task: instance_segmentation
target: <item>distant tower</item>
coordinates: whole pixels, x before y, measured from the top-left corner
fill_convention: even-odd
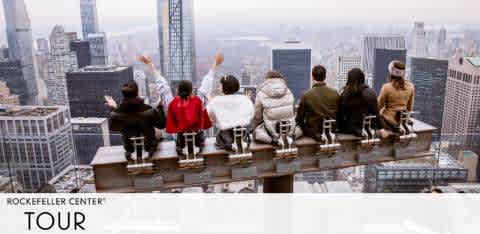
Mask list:
[[[161,73],[175,86],[180,80],[189,80],[195,82],[196,67],[195,56],[195,30],[194,23],[193,0],[157,0],[159,51]]]
[[[50,36],[50,52],[48,58],[48,77],[46,81],[48,105],[59,105],[68,106],[68,99],[66,81],[66,73],[74,70],[78,68],[77,57],[75,52],[70,51],[70,41],[62,26],[54,26],[54,28]]]
[[[82,26],[83,38],[85,39],[87,38],[89,34],[94,34],[99,32],[98,16],[97,11],[96,4],[96,0],[80,0],[81,18],[82,22]]]
[[[347,76],[349,71],[354,68],[360,68],[361,66],[361,57],[359,56],[339,56],[338,59],[336,66],[336,73],[337,77],[336,84],[336,88],[338,91],[342,90],[345,86],[347,82]]]
[[[5,18],[8,44],[9,48],[9,58],[12,60],[17,60],[21,62],[23,74],[23,78],[26,82],[27,88],[27,96],[25,101],[21,100],[23,104],[27,104],[34,105],[39,103],[38,94],[39,96],[38,83],[38,77],[34,53],[31,25],[25,4],[23,0],[3,0]]]
[[[301,95],[311,87],[312,48],[300,42],[296,41],[288,41],[284,43],[272,46],[271,56],[272,60],[270,68],[278,71],[283,74],[287,81],[288,86],[292,92],[296,100],[300,99]]]
[[[424,23],[422,22],[415,22],[413,40],[413,48],[412,55],[418,57],[425,57],[426,55],[426,33],[424,27]]]
[[[90,34],[87,38],[88,43],[89,41],[91,60],[91,64],[94,65],[107,65],[109,64],[108,55],[108,50],[107,37],[105,33],[102,32],[94,34]]]
[[[453,57],[449,62],[443,117],[442,128],[442,141],[448,140],[451,145],[461,145],[463,150],[472,150],[479,154],[480,148],[480,88],[480,58],[466,57]]]
[[[442,27],[439,32],[437,40],[437,57],[440,58],[445,58],[447,57],[446,50],[446,37],[447,33],[446,29]]]
[[[395,34],[380,34],[376,35],[375,34],[371,35],[367,35],[363,37],[362,48],[362,68],[366,75],[367,81],[370,86],[373,86],[374,58],[375,53],[375,49],[405,49],[405,40],[404,36]]]

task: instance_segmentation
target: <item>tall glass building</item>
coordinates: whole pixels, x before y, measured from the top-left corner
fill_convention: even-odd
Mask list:
[[[81,0],[80,3],[82,25],[83,39],[87,38],[89,34],[94,34],[99,32],[99,28],[97,11],[96,6],[96,0]]]
[[[312,63],[311,48],[300,42],[296,41],[288,41],[288,42],[276,45],[273,46],[271,52],[271,68],[280,72],[283,74],[287,81],[288,86],[294,96],[296,101],[298,101],[304,92],[308,90],[311,86],[311,73]]]
[[[406,63],[407,50],[403,49],[375,49],[374,58],[373,81],[373,88],[378,95],[383,85],[389,82],[388,75],[389,75],[388,66],[393,60],[397,60]]]
[[[444,107],[445,91],[448,67],[448,60],[436,59],[430,58],[410,57],[410,73],[409,78],[414,84],[416,93],[415,98],[415,112],[416,110],[415,118],[434,126],[440,129],[442,125],[443,111]]]
[[[20,61],[22,66],[23,78],[25,80],[27,93],[25,98],[21,98],[21,105],[29,104],[33,105],[38,104],[39,100],[38,97],[39,93],[38,88],[38,77],[35,59],[30,19],[24,2],[23,0],[3,0],[4,11],[9,51],[9,59],[13,61]]]
[[[195,82],[196,66],[194,13],[193,8],[193,0],[157,0],[158,28],[159,40],[160,68],[161,72],[169,81],[175,87],[178,82],[182,80],[189,80]]]

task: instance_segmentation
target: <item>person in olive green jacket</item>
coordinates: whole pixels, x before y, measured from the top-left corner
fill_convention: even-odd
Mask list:
[[[321,139],[321,135],[323,132],[323,120],[328,119],[335,119],[336,115],[339,96],[336,90],[328,87],[325,82],[326,78],[326,70],[322,65],[317,65],[312,70],[313,88],[307,91],[302,97],[297,111],[296,122],[298,126],[300,126],[303,132],[304,136],[310,137],[318,141]]]

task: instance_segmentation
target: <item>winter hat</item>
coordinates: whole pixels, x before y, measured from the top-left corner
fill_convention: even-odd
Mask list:
[[[405,71],[405,65],[401,62],[397,60],[395,60],[391,62],[388,67],[389,72],[392,76],[399,77],[404,77],[406,72]]]

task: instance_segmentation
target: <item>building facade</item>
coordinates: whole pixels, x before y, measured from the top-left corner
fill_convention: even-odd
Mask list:
[[[427,55],[426,38],[426,34],[424,26],[424,22],[415,22],[414,25],[413,39],[413,43],[412,56],[420,57],[424,57]]]
[[[48,181],[67,167],[72,164],[74,151],[71,126],[68,108],[64,107],[53,107],[23,106],[18,108],[4,109],[0,109],[0,129],[2,132],[0,139],[0,168],[7,168],[19,181],[23,186],[26,192],[34,192],[48,183]]]
[[[351,69],[356,68],[361,68],[361,57],[359,56],[339,56],[337,61],[336,68],[336,88],[339,92],[340,91],[344,88],[347,82],[348,77],[348,73]]]
[[[5,82],[0,81],[0,105],[20,105],[19,96],[17,95],[12,95],[9,88],[7,86]]]
[[[415,118],[431,125],[439,129],[440,130],[442,126],[443,113],[445,98],[445,89],[447,77],[448,65],[448,60],[445,60],[429,58],[411,57],[410,60],[410,76],[409,74],[410,81],[415,85],[415,105],[414,109],[416,113]]]
[[[78,68],[76,53],[70,51],[70,42],[62,26],[56,25],[50,35],[50,52],[48,58],[48,78],[46,79],[47,97],[47,101],[48,105],[60,105],[64,106],[68,105],[68,97],[66,83],[66,73],[74,70]]]
[[[73,136],[75,147],[76,156],[75,159],[78,165],[90,165],[90,164],[99,148],[105,146],[110,146],[110,136],[108,124],[108,120],[105,118],[72,118],[72,122]]]
[[[80,0],[81,19],[82,23],[82,28],[83,38],[86,39],[89,35],[90,34],[95,34],[99,32],[99,27],[97,10],[96,5],[96,0]]]
[[[81,68],[92,65],[92,60],[90,48],[90,44],[88,41],[74,40],[75,41],[70,41],[70,49],[71,51],[76,53],[77,60],[78,64],[78,68]]]
[[[122,101],[121,88],[127,81],[134,79],[133,68],[131,67],[119,66],[89,66],[67,73],[67,83],[71,117],[108,117],[109,111],[104,104],[104,96],[108,95],[113,97],[118,102]]]
[[[3,0],[7,37],[9,52],[9,59],[13,61],[21,61],[23,76],[20,78],[25,80],[25,82],[27,93],[22,97],[22,101],[26,99],[25,104],[34,105],[39,104],[38,78],[34,50],[34,46],[30,20],[24,0]]]
[[[173,88],[180,80],[189,80],[195,83],[196,65],[195,34],[193,0],[157,0],[157,12],[160,64],[161,73],[169,80]]]
[[[376,35],[371,33],[371,35],[367,35],[363,37],[362,42],[362,68],[366,75],[366,79],[368,84],[372,87],[372,80],[374,69],[374,65],[375,49],[406,49],[405,37],[401,35],[393,34],[380,34]]]
[[[21,62],[19,61],[0,60],[0,81],[5,82],[7,87],[9,87],[11,93],[19,96],[20,104],[23,105],[27,105],[28,101],[28,94],[29,96],[27,85],[27,81],[23,79],[23,71]]]
[[[296,41],[290,41],[273,46],[271,52],[271,68],[282,73],[287,81],[288,86],[295,98],[298,101],[305,91],[306,92],[311,86],[312,53],[311,48],[300,42]]]
[[[94,65],[107,65],[109,64],[108,55],[108,51],[107,38],[106,34],[102,32],[103,33],[90,34],[87,38],[88,43],[89,41],[91,60],[91,64]]]
[[[373,82],[373,88],[378,95],[383,85],[389,82],[389,75],[388,66],[392,61],[397,60],[406,63],[407,50],[403,49],[375,49],[374,59]]]
[[[473,150],[478,154],[480,150],[480,62],[480,58],[472,57],[460,57],[456,56],[449,61],[448,75],[447,78],[445,100],[442,127],[442,140],[448,141],[451,145],[461,145],[466,150]]]

